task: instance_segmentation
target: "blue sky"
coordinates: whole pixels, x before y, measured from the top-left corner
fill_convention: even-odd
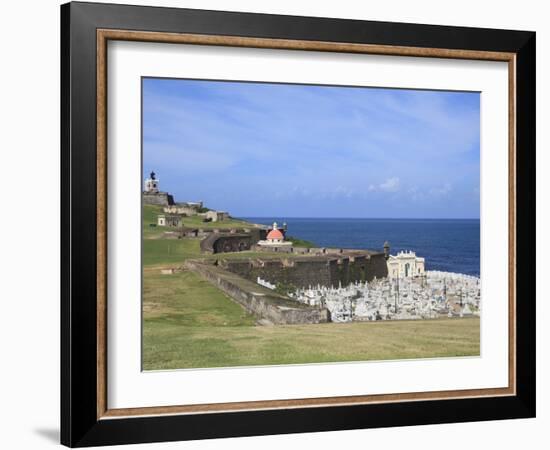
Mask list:
[[[226,82],[144,78],[143,84],[143,177],[153,169],[159,178],[161,189],[174,194],[177,201],[204,201],[207,207],[228,211],[236,217],[276,217],[447,218],[479,218],[480,130],[480,94],[475,93]]]

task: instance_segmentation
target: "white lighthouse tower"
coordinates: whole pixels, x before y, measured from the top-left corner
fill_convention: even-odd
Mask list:
[[[154,171],[152,171],[149,178],[146,178],[145,183],[145,189],[144,189],[146,193],[159,193],[159,181],[160,180],[156,179],[156,175]]]

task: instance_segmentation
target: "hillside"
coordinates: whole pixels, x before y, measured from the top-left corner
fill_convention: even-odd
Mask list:
[[[157,216],[160,214],[164,214],[162,206],[152,205],[143,205],[143,214],[142,218],[143,232],[144,239],[158,238],[166,231],[174,230],[169,227],[150,226],[157,224]],[[204,222],[202,217],[198,216],[191,216],[183,218],[183,223],[184,227],[193,228],[212,229],[251,228],[252,227],[257,225],[238,219],[230,218],[226,220],[217,222]]]

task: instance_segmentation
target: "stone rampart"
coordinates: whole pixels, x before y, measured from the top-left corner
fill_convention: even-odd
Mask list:
[[[265,230],[252,228],[250,229],[232,229],[224,232],[216,231],[208,236],[200,243],[201,251],[207,253],[218,253],[237,252],[251,250],[256,242],[265,237]]]
[[[315,307],[306,305],[277,294],[257,284],[243,278],[236,274],[224,270],[220,267],[204,262],[192,260],[187,260],[184,265],[185,269],[193,271],[220,289],[251,313],[274,324],[295,324],[322,323],[330,321],[329,313],[326,308]]]
[[[273,259],[251,258],[247,260],[237,259],[219,259],[217,264],[224,269],[254,282],[259,277],[271,283],[280,284],[297,288],[305,288],[318,285],[336,287],[340,285],[344,286],[357,281],[371,281],[375,278],[382,278],[387,276],[387,265],[383,253],[369,252],[360,253],[358,251],[352,255],[344,254],[327,254],[301,257],[297,256]]]
[[[143,200],[143,204],[150,205],[155,205],[166,206],[173,205],[174,201],[173,196],[165,192],[143,192],[142,196]]]
[[[237,252],[241,251],[250,250],[253,243],[250,235],[241,233],[211,233],[210,235],[201,241],[200,246],[202,252],[209,253]]]
[[[187,204],[176,203],[174,204],[170,204],[164,207],[164,213],[180,214],[186,216],[193,216],[197,215],[198,207],[193,206],[193,207],[187,205]]]

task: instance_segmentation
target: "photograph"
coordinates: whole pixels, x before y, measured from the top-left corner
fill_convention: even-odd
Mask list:
[[[260,82],[251,81],[165,78],[141,77],[142,225],[142,367],[144,371],[445,358],[480,357],[480,325],[482,318],[480,247],[480,92]]]

